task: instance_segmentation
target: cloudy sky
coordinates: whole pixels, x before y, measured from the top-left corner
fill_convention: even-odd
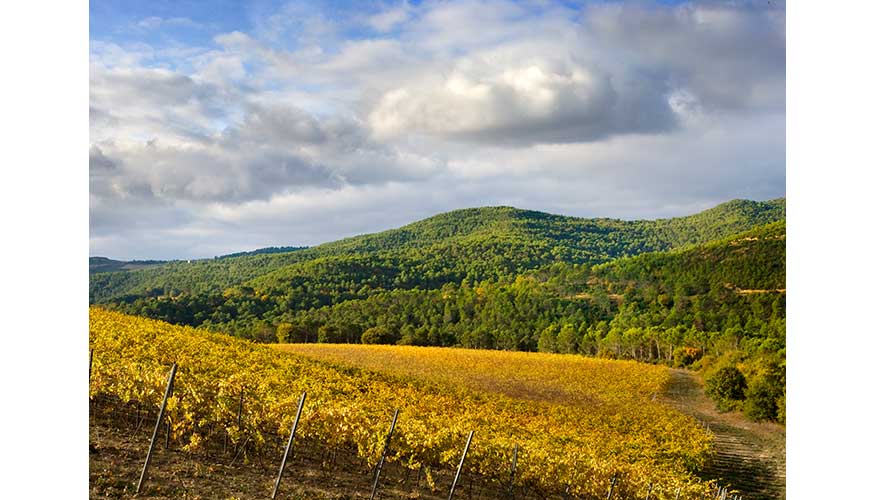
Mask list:
[[[516,2],[463,0],[435,2],[90,1],[90,253],[115,258],[199,258],[267,246],[309,245],[397,226],[447,210],[484,205],[507,205],[568,215],[652,218],[689,214],[733,198],[766,199],[785,196],[785,9],[780,1],[682,2]]]

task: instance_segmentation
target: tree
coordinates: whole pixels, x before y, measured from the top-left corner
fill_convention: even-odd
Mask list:
[[[383,326],[375,326],[364,331],[361,336],[361,344],[393,344],[393,336],[387,328]]]
[[[538,352],[556,352],[556,343],[559,327],[555,324],[551,324],[540,333],[538,341]]]
[[[344,334],[338,326],[331,324],[324,324],[318,328],[318,343],[342,343],[345,339]]]
[[[291,324],[287,323],[280,323],[277,327],[276,331],[277,343],[288,343],[292,335],[293,328]]]
[[[561,329],[557,335],[555,345],[556,351],[563,353],[577,353],[577,331],[573,324],[567,322]]]
[[[719,369],[705,380],[705,392],[716,402],[718,409],[725,411],[737,409],[745,398],[745,391],[747,388],[747,382],[742,372],[736,366],[727,366]]]

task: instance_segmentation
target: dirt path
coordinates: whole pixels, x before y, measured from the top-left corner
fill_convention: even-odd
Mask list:
[[[701,378],[695,373],[685,370],[672,370],[672,379],[665,394],[665,402],[679,410],[696,418],[709,428],[715,435],[716,456],[707,465],[702,474],[706,479],[718,479],[721,485],[729,485],[740,492],[745,500],[784,500],[786,496],[785,489],[785,428],[778,424],[748,422],[740,413],[721,413],[717,411],[715,405],[704,393]]]

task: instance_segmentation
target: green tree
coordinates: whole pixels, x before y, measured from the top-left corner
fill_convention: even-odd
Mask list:
[[[705,391],[715,402],[720,410],[725,411],[737,409],[745,398],[745,391],[747,388],[747,382],[742,372],[736,366],[727,366],[717,370],[705,379]]]
[[[562,326],[556,337],[555,346],[556,352],[565,353],[576,353],[578,340],[577,337],[577,330],[573,324],[567,323]]]
[[[556,344],[559,328],[557,324],[552,324],[542,330],[539,336],[538,343],[538,352],[556,352]]]

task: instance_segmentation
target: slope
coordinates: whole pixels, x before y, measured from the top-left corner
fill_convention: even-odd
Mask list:
[[[496,279],[556,262],[599,263],[619,257],[670,249],[723,237],[784,218],[785,202],[780,199],[764,202],[735,200],[692,216],[651,221],[625,221],[614,219],[590,219],[561,216],[506,207],[490,207],[459,210],[438,215],[397,229],[345,239],[294,252],[250,255],[229,258],[167,263],[157,267],[125,273],[97,273],[90,278],[90,298],[92,302],[108,302],[126,296],[141,297],[216,292],[254,280],[249,286],[261,289],[281,289],[302,270],[296,264],[318,261],[331,263],[333,258],[346,262],[353,258],[353,268],[361,269],[372,263],[354,263],[357,256],[394,260],[399,274],[423,277],[427,282],[416,286],[434,286],[467,278],[471,280]]]

